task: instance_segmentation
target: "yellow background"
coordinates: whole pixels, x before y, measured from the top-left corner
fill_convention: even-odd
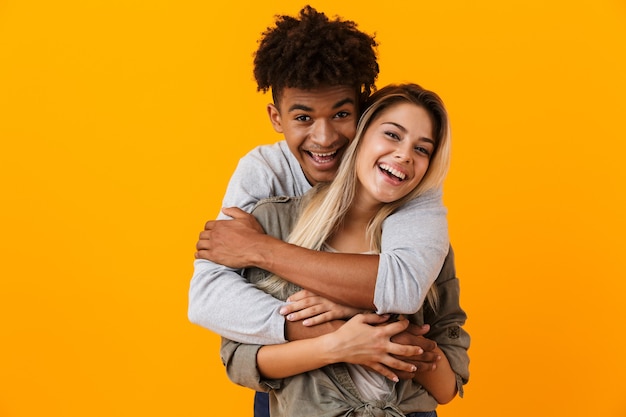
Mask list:
[[[186,321],[187,291],[196,237],[205,221],[217,215],[225,185],[239,157],[254,145],[279,140],[266,119],[264,106],[271,98],[255,91],[250,61],[260,32],[273,23],[274,13],[295,14],[305,3],[283,1],[215,2],[195,0],[62,0],[56,1],[0,0],[0,416],[251,416],[252,394],[228,382],[218,358],[218,336]],[[312,1],[318,9],[355,20],[361,29],[377,35],[381,68],[380,84],[412,80],[440,93],[451,112],[454,138],[453,167],[444,190],[472,343],[471,379],[464,398],[439,409],[440,416],[626,416],[624,277],[626,106],[626,3],[622,0],[557,1],[517,0],[361,2]]]

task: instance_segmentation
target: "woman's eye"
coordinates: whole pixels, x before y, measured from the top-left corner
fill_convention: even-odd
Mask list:
[[[395,140],[399,140],[401,138],[398,135],[393,132],[389,131],[388,131],[384,134],[391,138]]]
[[[419,147],[419,146],[415,148],[416,152],[423,154],[427,156],[431,156],[429,155],[431,154],[429,149],[423,147]]]

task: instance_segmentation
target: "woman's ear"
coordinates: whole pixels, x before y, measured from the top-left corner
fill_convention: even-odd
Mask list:
[[[274,129],[277,133],[283,133],[283,130],[281,117],[280,112],[274,104],[271,103],[267,105],[267,110],[270,121]]]

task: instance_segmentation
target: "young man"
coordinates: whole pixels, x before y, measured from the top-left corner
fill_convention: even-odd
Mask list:
[[[232,340],[248,343],[274,344],[327,332],[341,324],[333,321],[320,326],[306,327],[295,321],[299,316],[289,306],[258,289],[239,274],[236,269],[253,266],[270,271],[328,299],[380,313],[414,313],[420,308],[429,289],[440,271],[449,248],[446,217],[440,190],[418,198],[389,217],[383,227],[381,255],[334,254],[303,249],[265,235],[249,212],[258,200],[272,196],[295,196],[304,194],[315,184],[333,179],[346,145],[353,139],[362,101],[374,87],[378,72],[374,38],[359,31],[353,22],[329,19],[307,5],[297,17],[279,16],[274,27],[265,32],[255,56],[254,71],[259,90],[266,92],[271,89],[274,102],[266,107],[274,130],[284,135],[285,140],[272,145],[258,147],[242,158],[230,182],[223,201],[224,215],[208,223],[197,245],[197,258],[189,295],[189,317],[191,321]],[[423,338],[421,328],[397,336],[398,343],[423,345],[426,354],[413,360],[425,370],[432,366],[435,359],[427,354],[434,344]],[[283,313],[295,313],[294,321],[285,320]],[[255,416],[268,415],[264,405],[262,414],[256,414],[256,402]],[[229,216],[235,220],[224,221]]]

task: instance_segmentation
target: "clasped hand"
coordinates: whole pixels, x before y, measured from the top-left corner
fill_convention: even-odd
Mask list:
[[[428,372],[436,369],[436,362],[442,358],[434,351],[438,344],[423,336],[430,330],[428,325],[418,326],[408,321],[404,316],[400,316],[397,321],[391,321],[389,315],[378,315],[336,303],[306,290],[302,290],[288,298],[289,303],[279,311],[290,321],[303,321],[304,325],[311,326],[339,319],[349,319],[344,325],[334,332],[334,348],[344,356],[342,361],[366,366],[390,379],[413,379],[418,372]]]

